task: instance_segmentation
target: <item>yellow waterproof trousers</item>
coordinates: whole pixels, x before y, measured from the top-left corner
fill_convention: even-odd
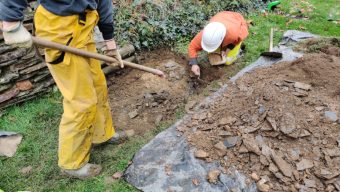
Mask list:
[[[236,45],[233,49],[228,52],[227,57],[226,65],[230,65],[235,62],[238,57],[238,56],[240,52],[242,42],[240,42],[240,43]]]
[[[60,123],[59,132],[59,136],[58,165],[64,169],[77,169],[86,164],[89,160],[89,154],[92,143],[101,143],[106,141],[112,137],[115,133],[112,123],[112,119],[108,101],[106,80],[101,68],[99,61],[67,53],[63,53],[57,50],[49,49],[45,49],[45,58],[49,69],[56,83],[64,98],[63,104],[64,112]],[[40,5],[37,9],[35,16],[36,35],[42,38],[73,47],[96,53],[96,49],[93,37],[93,30],[98,21],[99,17],[97,11],[86,11],[86,17],[81,20],[78,15],[66,16],[58,16],[48,11]]]

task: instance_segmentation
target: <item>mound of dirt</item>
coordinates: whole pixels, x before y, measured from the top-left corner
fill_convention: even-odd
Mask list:
[[[340,56],[334,53],[340,53],[340,47],[328,47],[329,52],[308,54],[293,62],[282,63],[265,68],[258,69],[238,79],[235,84],[229,83],[228,92],[208,106],[209,110],[193,115],[189,124],[179,130],[185,133],[189,142],[201,153],[206,155],[202,158],[210,163],[218,159],[226,170],[235,167],[249,177],[248,183],[256,182],[260,191],[333,191],[340,190],[340,127],[339,123],[340,107]]]

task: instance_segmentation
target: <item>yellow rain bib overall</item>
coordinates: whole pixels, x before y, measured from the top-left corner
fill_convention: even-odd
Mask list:
[[[230,65],[234,63],[237,59],[240,53],[242,42],[240,42],[240,43],[236,45],[233,49],[229,51],[226,57],[226,63],[224,64],[229,65]],[[214,65],[218,65],[217,64],[213,64],[211,60],[210,59],[215,60],[213,59],[215,59],[214,55],[212,54],[215,54],[221,55],[221,48],[219,48],[215,51],[214,52],[209,54],[208,53],[209,60],[213,66]],[[209,57],[210,55],[211,54],[211,58]],[[222,56],[219,58],[222,59]]]
[[[45,49],[45,59],[48,67],[56,83],[64,98],[63,103],[64,112],[60,123],[59,134],[58,165],[64,169],[77,169],[86,164],[89,160],[90,150],[92,143],[101,143],[106,141],[112,137],[115,133],[112,123],[112,119],[108,101],[106,80],[98,60],[91,59],[51,49]],[[65,16],[59,16],[50,12],[40,5],[37,9],[34,20],[36,28],[36,36],[59,43],[92,52],[97,52],[93,38],[93,30],[98,21],[99,17],[96,10],[86,11],[83,19],[79,15]]]

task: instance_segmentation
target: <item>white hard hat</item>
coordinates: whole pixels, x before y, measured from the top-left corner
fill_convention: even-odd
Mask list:
[[[216,50],[221,44],[226,34],[226,26],[219,22],[210,22],[203,30],[203,35],[201,43],[202,49],[210,53]]]

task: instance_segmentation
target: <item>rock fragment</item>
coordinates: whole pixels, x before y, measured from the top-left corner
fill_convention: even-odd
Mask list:
[[[249,152],[247,148],[243,145],[241,145],[241,147],[239,149],[239,153],[248,153]]]
[[[217,184],[219,175],[221,174],[221,171],[219,170],[213,170],[209,172],[207,176],[207,179],[210,183]]]
[[[276,131],[277,129],[278,131],[277,124],[274,118],[267,116],[266,119],[269,124],[272,128],[272,129]]]
[[[128,114],[129,118],[132,119],[138,116],[138,112],[139,111],[135,110],[129,113]]]
[[[126,136],[131,137],[135,135],[135,131],[131,129],[129,130],[124,131],[126,135]]]
[[[233,136],[235,137],[228,137],[228,138],[223,141],[225,142],[223,142],[226,147],[229,148],[234,147],[237,143],[239,139],[239,137],[237,136]]]
[[[226,150],[227,149],[223,142],[219,141],[221,142],[219,142],[213,146],[215,147],[215,148],[219,150]]]
[[[198,186],[200,184],[199,180],[195,178],[196,179],[192,179],[192,183],[196,186]]]
[[[259,181],[260,179],[260,178],[257,174],[253,172],[251,175],[251,178],[255,181]]]
[[[226,125],[231,125],[236,122],[237,119],[233,117],[229,116],[228,117],[224,117],[221,119],[220,119],[218,124],[221,126]]]
[[[273,152],[271,155],[272,158],[275,163],[279,169],[285,176],[289,177],[293,176],[292,175],[293,170],[290,164],[288,163],[283,159],[279,156]]]
[[[280,129],[282,133],[286,134],[290,134],[295,131],[296,127],[296,121],[294,115],[291,113],[285,113],[285,114],[282,119],[280,126]]]
[[[316,188],[316,181],[314,180],[312,180],[304,178],[303,180],[306,187],[309,188]]]
[[[321,111],[325,108],[323,106],[319,106],[314,108],[316,109],[314,110],[319,111]]]
[[[311,89],[311,85],[304,83],[299,82],[295,82],[294,85],[295,88],[306,90],[310,90]]]
[[[123,176],[123,172],[117,172],[113,174],[112,177],[114,179],[119,179]]]
[[[219,131],[218,135],[222,137],[231,136],[234,134],[229,131]]]
[[[323,149],[323,153],[328,156],[331,157],[336,157],[340,156],[340,148],[326,148],[328,149]]]
[[[327,119],[333,122],[336,122],[338,119],[337,114],[335,112],[329,111],[325,111],[325,113],[324,114]]]
[[[195,106],[197,103],[197,101],[189,101],[185,106],[186,113],[187,112],[191,112],[191,111]]]
[[[207,118],[207,113],[201,112],[203,113],[195,113],[192,117],[192,119],[197,120],[203,120]]]
[[[266,184],[267,180],[263,179],[261,179],[261,180],[256,183],[258,184],[256,184],[259,191],[262,192],[269,192],[270,190],[270,186]]]
[[[258,155],[261,155],[261,151],[256,141],[253,137],[248,137],[250,136],[243,138],[243,145],[250,151]]]
[[[298,163],[296,164],[298,172],[299,171],[300,171],[314,167],[313,162],[307,159],[303,159]]]
[[[194,155],[195,157],[200,159],[204,159],[208,157],[208,153],[202,150],[198,150],[196,151],[195,151]]]
[[[277,167],[274,163],[270,163],[269,165],[269,169],[268,167],[269,171],[272,171],[270,172],[274,173],[278,172],[278,168]]]

